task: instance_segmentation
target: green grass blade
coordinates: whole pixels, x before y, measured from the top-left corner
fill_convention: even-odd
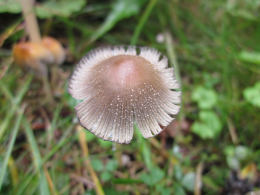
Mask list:
[[[70,126],[64,134],[58,144],[55,144],[46,156],[44,156],[42,163],[44,163],[50,158],[63,146],[71,139],[75,137],[70,136],[70,137],[68,136],[73,129],[74,125],[74,124]],[[42,164],[41,165],[42,167]]]
[[[32,76],[30,74],[26,80],[23,86],[20,90],[16,98],[11,100],[13,101],[11,102],[13,106],[11,107],[9,112],[7,114],[3,121],[3,122],[0,127],[0,142],[12,118],[15,114],[15,113],[23,98],[27,91],[29,90],[30,84],[32,80]]]
[[[136,45],[138,38],[141,32],[143,27],[150,15],[152,10],[157,2],[157,0],[150,0],[150,1],[139,21],[139,22],[136,28],[135,29],[134,34],[131,40],[131,45]]]
[[[146,166],[149,171],[152,171],[153,167],[153,163],[152,163],[150,147],[149,143],[144,139],[140,131],[136,125],[133,127],[135,128],[138,142],[138,144],[140,148],[143,158],[144,162]]]
[[[121,1],[123,0],[118,0],[112,5],[112,9],[111,11],[108,15],[105,21],[96,32],[96,33],[93,34],[90,40],[90,42],[93,42],[101,37],[115,26],[119,21],[132,16],[138,14],[138,13],[142,6],[145,1],[139,0],[127,0]],[[156,0],[151,0],[154,1],[158,1]]]
[[[52,139],[53,141],[54,130],[56,129],[58,120],[60,116],[60,114],[62,107],[61,105],[58,105],[54,112],[53,120],[52,121],[50,126],[47,130],[47,135],[48,147],[50,146]]]
[[[4,84],[0,79],[0,89],[4,95],[4,97],[5,95],[7,99],[11,101],[13,100],[13,96],[9,89],[7,88],[6,84]]]
[[[28,141],[30,145],[32,154],[35,167],[36,171],[38,172],[39,178],[40,192],[42,195],[46,195],[50,194],[46,177],[45,176],[43,169],[40,166],[42,161],[39,149],[36,141],[31,128],[30,125],[27,120],[24,120],[24,125],[25,131]]]
[[[175,71],[176,78],[180,85],[181,85],[181,78],[180,74],[179,67],[176,54],[174,44],[172,37],[169,32],[167,32],[165,33],[166,43],[166,47],[167,53],[169,57],[169,59],[171,63],[174,68],[174,73]]]
[[[21,180],[21,184],[20,182],[18,186],[15,186],[17,187],[13,190],[14,191],[10,193],[13,195],[20,195],[24,194],[24,192],[26,188],[30,183],[33,179],[37,179],[35,175],[33,174],[23,177],[22,182]]]
[[[22,117],[24,112],[24,108],[20,109],[22,110],[19,110],[18,114],[18,118],[17,118],[16,122],[12,131],[12,136],[9,144],[7,150],[2,166],[0,170],[0,190],[1,192],[1,188],[3,183],[4,177],[6,173],[8,161],[10,157],[12,151],[16,138],[21,122]]]
[[[74,125],[74,124],[70,126],[69,126],[62,137],[59,142],[52,147],[51,151],[49,151],[47,155],[44,156],[40,164],[40,169],[44,163],[48,160],[60,149],[69,141],[74,138],[73,136],[69,136],[69,135],[73,129]],[[15,189],[13,194],[17,195],[24,194],[24,192],[28,186],[29,186],[33,179],[37,179],[35,178],[35,174],[38,172],[34,171],[32,173],[32,169],[30,167],[28,173],[25,177],[26,179],[22,181],[21,185],[20,185]]]

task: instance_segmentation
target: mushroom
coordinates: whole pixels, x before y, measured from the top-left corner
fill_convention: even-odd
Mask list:
[[[53,64],[59,65],[63,63],[65,59],[65,51],[63,47],[60,42],[55,39],[51,37],[43,37],[42,42],[43,46],[49,50],[54,58]]]
[[[18,65],[24,68],[28,68],[28,67],[35,71],[40,77],[44,77],[47,76],[47,70],[46,66],[47,64],[51,64],[53,63],[55,59],[50,50],[45,47],[44,46],[40,41],[40,43],[36,42],[22,42],[14,45],[13,50],[14,62]]]
[[[94,134],[102,139],[120,143],[129,143],[133,137],[134,125],[137,125],[144,137],[147,138],[157,135],[174,120],[174,116],[178,113],[180,109],[181,93],[179,84],[175,77],[173,68],[168,68],[168,59],[156,50],[148,47],[135,47],[131,46],[125,47],[120,46],[114,47],[99,48],[91,51],[80,61],[72,75],[69,84],[69,92],[76,100],[82,100],[75,108],[80,124]]]
[[[24,66],[28,66],[33,69],[45,76],[46,71],[40,72],[45,68],[41,68],[50,64],[58,64],[56,65],[62,64],[65,58],[65,53],[64,49],[60,43],[56,39],[49,37],[45,37],[41,38],[40,32],[36,17],[34,11],[34,0],[21,0],[20,2],[22,6],[23,15],[25,20],[26,30],[29,36],[30,42],[21,42],[14,45],[13,50],[13,54],[15,62],[19,65]]]
[[[15,63],[23,67],[29,68],[35,72],[36,72],[38,76],[42,79],[44,87],[48,100],[53,102],[51,88],[49,84],[48,73],[48,65],[57,65],[62,64],[65,58],[65,53],[64,49],[60,43],[56,40],[54,38],[48,37],[41,38],[40,32],[36,17],[33,9],[34,7],[34,0],[21,0],[20,2],[22,6],[23,15],[25,20],[26,32],[28,33],[30,41],[26,42],[21,42],[14,45],[13,50],[13,55]],[[54,78],[56,71],[51,71],[55,73],[52,74]]]

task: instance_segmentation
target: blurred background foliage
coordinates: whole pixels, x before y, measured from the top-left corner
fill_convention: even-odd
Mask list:
[[[50,81],[55,102],[45,101],[41,82],[30,72],[21,70],[12,60],[12,45],[26,38],[20,4],[15,0],[0,0],[0,135],[0,194],[157,194],[244,194],[258,191],[260,187],[260,65],[260,0],[220,0],[216,1],[198,0],[117,0],[113,1],[57,0],[38,0],[35,5],[35,11],[38,17],[42,34],[52,36],[61,41],[65,47],[67,55],[65,63],[58,70],[58,80]],[[67,92],[67,82],[72,70],[80,58],[92,48],[105,45],[123,45],[131,44],[154,47],[169,57],[171,64],[175,63],[179,69],[183,92],[182,111],[174,122],[157,137],[145,141],[137,130],[132,143],[128,145],[120,145],[101,140],[84,130],[78,125],[73,108],[76,102]]]

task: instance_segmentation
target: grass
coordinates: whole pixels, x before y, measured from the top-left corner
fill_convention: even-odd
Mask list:
[[[237,192],[241,194],[251,191],[257,191],[260,187],[260,164],[259,107],[250,100],[259,98],[258,90],[253,87],[259,81],[260,31],[259,16],[253,1],[233,1],[209,1],[203,0],[181,1],[173,0],[165,1],[147,0],[101,1],[97,2],[90,0],[77,11],[66,16],[60,15],[40,20],[41,32],[58,38],[67,48],[67,60],[58,70],[59,80],[50,83],[56,103],[47,102],[39,79],[29,72],[22,69],[13,63],[11,53],[13,44],[25,37],[21,14],[14,14],[7,11],[0,13],[0,70],[0,194],[225,194]],[[90,49],[104,45],[128,45],[130,44],[154,47],[166,55],[182,83],[182,110],[174,123],[157,137],[146,140],[136,131],[133,141],[128,145],[120,145],[101,140],[81,128],[76,121],[74,109],[76,102],[67,92],[67,82],[70,74],[78,61]],[[252,88],[253,98],[246,99],[243,91],[248,88]],[[205,118],[200,118],[201,113],[211,113]],[[220,129],[214,125],[217,119],[220,125]],[[207,133],[208,138],[202,137]],[[195,94],[201,98],[194,98]]]

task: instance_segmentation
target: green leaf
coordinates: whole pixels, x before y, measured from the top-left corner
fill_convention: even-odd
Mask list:
[[[160,194],[167,195],[171,195],[172,194],[171,191],[170,187],[167,188],[166,186],[162,185],[155,185],[156,191]]]
[[[240,60],[251,63],[260,64],[260,52],[253,52],[243,51],[238,55],[240,56],[238,56]]]
[[[19,0],[4,0],[0,1],[0,13],[12,13],[16,14],[21,12],[21,6],[19,2],[17,1]]]
[[[93,141],[96,137],[94,134],[86,130],[86,134],[85,132],[86,136],[87,142],[89,142]]]
[[[105,141],[99,138],[98,137],[98,141],[101,147],[106,148],[107,148],[111,147],[113,143],[109,141]]]
[[[85,4],[86,0],[78,0],[74,1],[66,0],[61,0],[57,1],[53,0],[47,0],[49,1],[45,1],[42,3],[37,3],[35,7],[37,16],[41,18],[50,18],[57,15],[60,16],[67,17],[76,12],[80,11]],[[22,9],[20,4],[18,0],[5,0],[0,2],[0,13],[6,13],[4,12],[11,13],[21,13]]]
[[[188,190],[192,192],[193,192],[194,188],[195,180],[195,173],[193,172],[187,172],[189,173],[185,174],[181,182],[184,187]]]
[[[63,96],[64,102],[66,102],[71,109],[75,109],[74,108],[78,103],[80,103],[80,101],[75,99],[76,98],[73,98],[66,90]]]
[[[116,170],[118,166],[118,164],[116,160],[109,160],[107,164],[106,165],[106,169],[107,171],[111,171],[112,172]]]
[[[192,131],[203,139],[213,138],[217,136],[221,130],[222,126],[221,122],[218,117],[214,112],[210,111],[202,111],[199,113],[199,117],[200,121],[198,122],[193,123],[192,127]]]
[[[175,165],[174,168],[174,177],[178,180],[180,181],[182,179],[183,175],[183,173],[180,165]]]
[[[216,74],[203,73],[203,78],[205,85],[205,87],[209,88],[213,88],[216,84],[220,83],[220,81],[221,81],[219,76]]]
[[[228,157],[229,155],[229,157],[233,157],[235,154],[235,150],[234,146],[226,146],[224,150],[224,154]]]
[[[140,177],[141,180],[146,184],[150,186],[152,186],[159,182],[160,180],[164,178],[164,172],[160,169],[158,167],[154,167],[150,173],[143,173]]]
[[[198,86],[192,93],[192,100],[198,103],[199,108],[202,109],[209,109],[216,105],[217,101],[217,95],[215,91],[214,90],[205,88],[201,86]]]
[[[140,10],[142,5],[147,1],[145,0],[117,0],[113,5],[112,9],[108,15],[105,21],[100,27],[97,31],[98,32],[94,33],[91,39],[91,41],[94,41],[102,36],[107,32],[113,28],[116,24],[119,21],[132,16],[138,14]]]
[[[44,3],[40,4],[37,6],[36,7],[36,12],[38,17],[43,18],[50,18],[56,15],[66,17],[70,16],[73,13],[77,12],[81,10],[85,4],[85,0],[78,0],[74,1],[68,0],[62,0],[58,1],[50,0]]]
[[[101,173],[101,177],[102,181],[106,182],[106,181],[110,180],[112,176],[110,172],[106,171],[105,171]]]
[[[186,195],[184,188],[178,183],[176,182],[175,181],[173,185],[174,193],[172,194],[182,195]]]
[[[243,160],[248,159],[246,158],[250,155],[250,151],[249,148],[245,147],[246,146],[238,145],[240,146],[236,146],[235,151],[235,156],[236,156],[238,160]]]
[[[95,171],[102,171],[104,168],[104,166],[101,160],[94,158],[95,159],[91,159],[91,164]]]
[[[260,82],[258,82],[252,87],[246,88],[243,92],[244,97],[248,102],[257,107],[260,107]]]
[[[229,167],[235,170],[238,170],[240,168],[240,164],[239,160],[235,157],[227,157],[227,163]]]

